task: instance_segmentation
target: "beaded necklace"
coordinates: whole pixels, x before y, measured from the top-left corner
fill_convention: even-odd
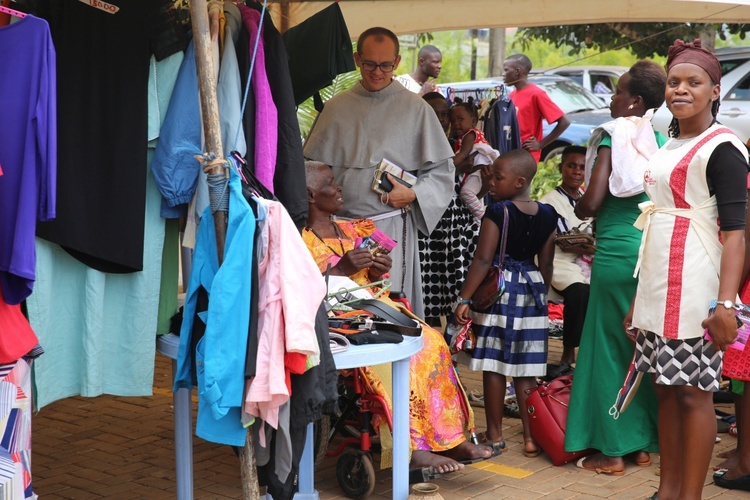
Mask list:
[[[312,227],[308,226],[306,228],[330,250],[336,255],[342,258],[345,252],[342,241],[343,237],[336,223],[332,223],[337,236],[338,241],[341,249],[341,253],[339,253],[328,244]]]

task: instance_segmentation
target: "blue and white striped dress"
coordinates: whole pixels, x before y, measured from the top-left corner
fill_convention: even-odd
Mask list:
[[[503,268],[506,289],[499,301],[487,310],[471,310],[471,317],[477,340],[469,366],[471,370],[496,372],[507,376],[520,377],[545,376],[548,346],[548,316],[546,287],[534,259],[552,233],[556,231],[557,213],[550,205],[538,203],[539,209],[535,215],[529,215],[520,211],[513,202],[506,201],[509,217],[506,253]],[[494,203],[488,207],[485,217],[502,227],[504,213],[501,203]]]

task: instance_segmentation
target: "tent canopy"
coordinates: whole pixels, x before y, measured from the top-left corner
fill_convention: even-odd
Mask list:
[[[576,0],[568,2],[557,0],[340,0],[340,6],[346,20],[350,36],[355,40],[363,30],[373,26],[385,26],[399,35],[435,31],[501,27],[521,27],[618,22],[649,22],[750,23],[750,0],[629,0],[615,4],[600,0]],[[273,14],[276,25],[281,27],[282,31],[299,23],[332,3],[332,0],[269,0],[269,9]]]

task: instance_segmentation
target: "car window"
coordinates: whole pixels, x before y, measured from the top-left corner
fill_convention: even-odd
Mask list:
[[[730,92],[728,92],[724,98],[725,101],[742,100],[750,100],[750,74],[747,74],[744,79],[740,81],[738,85],[733,88]]]
[[[566,114],[584,110],[601,109],[607,107],[602,100],[589,93],[579,85],[563,80],[564,81],[545,82],[539,83],[549,95],[552,101],[560,107]]]
[[[720,63],[722,76],[726,74],[738,66],[748,61],[748,57],[747,56],[743,58],[721,60]]]
[[[614,87],[612,79],[610,75],[604,74],[595,73],[591,72],[589,77],[591,84],[591,88],[595,94],[610,94],[614,92]]]
[[[574,73],[558,72],[559,75],[569,78],[574,81],[578,84],[582,86],[584,85],[583,80],[583,75],[579,73]]]

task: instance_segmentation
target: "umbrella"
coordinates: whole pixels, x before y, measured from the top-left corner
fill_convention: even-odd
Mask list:
[[[618,419],[621,413],[625,411],[628,406],[635,396],[642,379],[644,372],[638,371],[636,370],[635,361],[635,353],[631,362],[622,387],[618,392],[616,400],[612,407],[610,408],[609,413],[614,419]]]

